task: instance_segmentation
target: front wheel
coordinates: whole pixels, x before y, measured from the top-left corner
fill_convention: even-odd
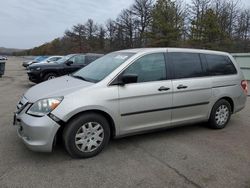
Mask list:
[[[225,127],[230,119],[231,115],[231,106],[229,102],[226,100],[222,99],[215,103],[215,104],[212,109],[210,116],[209,123],[211,128],[217,129],[221,129]]]
[[[49,73],[44,76],[44,81],[53,79],[57,77],[58,76],[54,73]]]
[[[67,125],[66,126],[63,132],[63,139],[65,147],[68,153],[74,158],[87,158],[92,157],[96,155],[101,152],[106,145],[107,145],[110,138],[110,130],[108,121],[102,116],[98,114],[92,113],[87,113],[89,114],[84,114],[74,119]]]

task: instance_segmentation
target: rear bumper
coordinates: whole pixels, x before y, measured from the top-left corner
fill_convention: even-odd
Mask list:
[[[18,123],[16,124],[17,130],[18,135],[29,149],[34,151],[45,152],[50,152],[52,151],[54,139],[58,130],[60,126],[57,123],[47,116],[41,117],[34,117],[25,113],[18,115],[16,117]]]
[[[233,113],[236,113],[240,111],[245,108],[245,106],[247,101],[247,97],[243,92],[242,95],[236,98],[234,104],[235,102],[234,111]]]

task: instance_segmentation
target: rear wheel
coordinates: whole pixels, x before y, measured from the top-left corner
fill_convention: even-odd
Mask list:
[[[72,157],[77,158],[85,158],[92,157],[96,155],[101,152],[106,145],[107,145],[110,138],[110,130],[108,121],[102,116],[98,114],[93,113],[89,113],[78,117],[72,120],[65,128],[63,132],[63,139],[65,147],[67,151]]]
[[[44,76],[44,81],[53,79],[57,77],[58,76],[54,73],[49,73]]]
[[[226,100],[222,99],[215,103],[211,112],[209,122],[211,128],[217,129],[221,129],[225,127],[230,119],[231,115],[231,106],[229,102]]]

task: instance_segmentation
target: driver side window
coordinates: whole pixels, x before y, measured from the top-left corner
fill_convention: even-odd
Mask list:
[[[152,54],[149,54],[144,56],[137,60],[125,70],[123,74],[135,74],[138,76],[137,83],[143,82],[158,81],[162,80],[166,80],[166,67],[164,55],[163,53],[156,53]]]
[[[85,62],[85,56],[81,55],[77,55],[79,56],[75,56],[75,60],[74,63],[77,64],[84,64]]]

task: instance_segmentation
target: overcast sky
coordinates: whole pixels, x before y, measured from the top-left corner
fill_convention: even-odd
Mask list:
[[[134,0],[0,0],[0,47],[17,48],[31,48],[52,40],[55,38],[63,36],[64,31],[71,28],[74,24],[87,22],[85,21],[90,18],[99,23],[104,23],[109,18],[116,18],[122,9],[127,8],[132,4]],[[250,6],[250,0],[242,0],[243,4]]]

